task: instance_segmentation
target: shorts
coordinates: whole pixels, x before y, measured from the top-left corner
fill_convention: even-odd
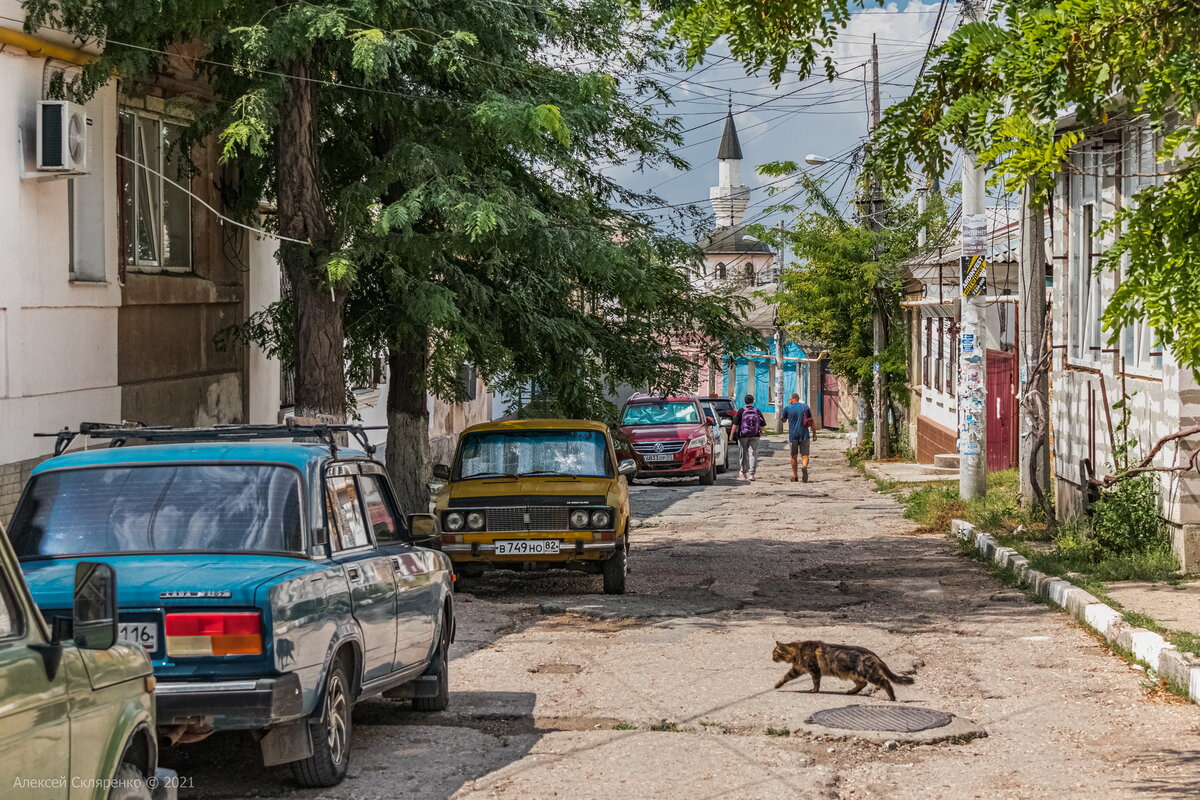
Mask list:
[[[791,457],[804,456],[809,456],[810,452],[811,440],[806,439],[801,441],[790,441]]]

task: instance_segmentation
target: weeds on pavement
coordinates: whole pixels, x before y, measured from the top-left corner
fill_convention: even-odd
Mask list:
[[[781,737],[788,737],[792,734],[790,730],[786,728],[780,728],[768,727],[765,732],[768,736]]]

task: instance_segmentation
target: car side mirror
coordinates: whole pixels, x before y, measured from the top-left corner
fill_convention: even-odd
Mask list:
[[[416,513],[408,515],[408,528],[412,542],[418,546],[436,548],[440,545],[440,532],[438,528],[437,520],[434,515],[426,513]]]
[[[726,419],[722,419],[720,422],[720,426],[727,429],[733,426],[732,420]]]
[[[618,474],[624,476],[631,477],[637,474],[637,465],[635,461],[631,459],[626,459],[618,462]]]
[[[96,562],[81,562],[76,565],[73,610],[73,636],[76,647],[89,650],[107,650],[116,643],[118,630],[115,571],[110,565]]]
[[[714,419],[710,416],[706,416],[705,419],[705,424],[709,426],[711,426],[715,424]]]
[[[444,464],[438,464],[433,467],[432,472],[433,477],[440,480],[447,481],[451,479],[451,474],[449,466]]]

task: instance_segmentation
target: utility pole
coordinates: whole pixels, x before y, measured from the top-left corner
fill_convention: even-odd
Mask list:
[[[784,349],[786,341],[784,329],[779,316],[777,304],[775,318],[775,350],[776,370],[775,381],[773,388],[775,412],[775,433],[783,433],[784,423],[782,412],[784,405],[784,384],[785,372]],[[784,241],[784,227],[781,221],[778,226],[778,266],[775,283],[777,292],[781,276],[786,264],[785,259],[786,247]]]
[[[890,407],[886,377],[882,370],[881,360],[887,345],[886,295],[888,288],[878,281],[873,291],[873,350],[875,357],[873,373],[873,422],[874,458],[878,460],[891,457],[889,413]],[[870,99],[871,135],[873,135],[880,122],[879,60],[876,39],[873,33],[871,50],[872,80]],[[883,230],[883,202],[881,186],[872,178],[869,187],[867,228],[877,233]],[[875,259],[881,256],[880,242],[875,245]]]
[[[986,324],[982,297],[986,292],[986,255],[988,227],[984,199],[984,171],[976,165],[974,154],[964,149],[962,180],[962,209],[960,283],[961,295],[959,366],[957,392],[957,409],[959,426],[958,447],[960,459],[960,498],[967,500],[984,496],[987,490],[986,393]],[[964,15],[970,21],[978,20],[978,8],[973,0],[962,0]]]
[[[1035,207],[1032,181],[1025,188],[1022,198],[1021,241],[1022,250],[1019,265],[1018,327],[1019,345],[1019,397],[1020,419],[1019,442],[1019,472],[1020,500],[1023,505],[1031,506],[1036,498],[1035,487],[1044,498],[1048,493],[1049,454],[1046,412],[1048,408],[1048,372],[1039,368],[1045,353],[1045,330],[1047,303],[1044,241],[1045,237],[1043,208]]]

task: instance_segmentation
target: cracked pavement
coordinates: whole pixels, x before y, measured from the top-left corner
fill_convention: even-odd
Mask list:
[[[824,437],[815,442],[811,484],[786,483],[787,462],[782,439],[764,439],[758,482],[746,484],[727,473],[712,488],[665,482],[631,488],[635,517],[627,596],[601,595],[599,577],[570,573],[492,573],[464,584],[459,596],[459,639],[453,647],[451,709],[427,716],[386,700],[367,700],[356,708],[353,759],[347,781],[331,790],[301,790],[290,784],[287,768],[262,769],[250,738],[228,734],[164,753],[163,762],[192,783],[180,797],[454,798],[458,800],[564,798],[1102,798],[1191,798],[1200,795],[1200,713],[1147,690],[1146,676],[1109,652],[1065,615],[999,583],[986,566],[962,556],[948,537],[916,533],[894,501],[875,492],[842,458],[843,441]],[[848,705],[888,705],[883,693],[846,697],[847,683],[827,677],[816,695],[807,676],[773,691],[786,667],[770,660],[774,640],[818,639],[869,647],[897,673],[913,673],[916,684],[896,687],[899,704],[937,709],[955,716],[954,728],[861,737],[805,723],[814,711]]]

